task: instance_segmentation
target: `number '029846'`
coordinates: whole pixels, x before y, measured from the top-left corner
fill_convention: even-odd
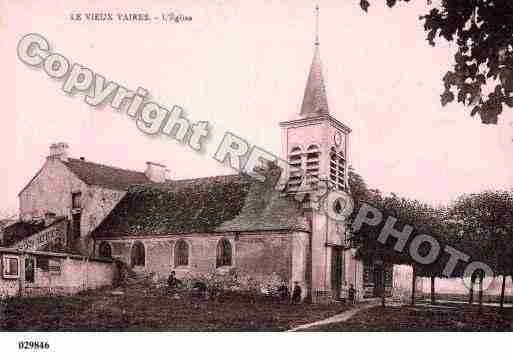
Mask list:
[[[48,342],[44,341],[19,341],[18,344],[18,349],[23,350],[45,350],[50,348],[50,346]]]

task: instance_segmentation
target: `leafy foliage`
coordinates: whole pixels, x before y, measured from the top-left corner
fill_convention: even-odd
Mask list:
[[[408,250],[412,239],[419,234],[429,235],[436,239],[442,248],[448,245],[468,255],[470,261],[481,261],[489,265],[496,274],[511,274],[513,270],[513,191],[490,191],[460,196],[450,207],[436,207],[414,200],[397,196],[396,194],[386,195],[376,190],[369,190],[362,177],[351,168],[349,180],[352,195],[355,201],[355,210],[350,220],[354,220],[360,207],[365,203],[379,210],[383,216],[382,222],[376,226],[363,225],[359,231],[353,234],[355,242],[358,246],[358,257],[365,258],[379,257],[389,263],[402,264],[415,264],[418,275],[441,277],[450,255],[442,250],[439,256],[434,263],[425,266],[415,263]],[[394,249],[397,240],[391,237],[383,244],[377,241],[388,216],[398,219],[393,228],[399,231],[403,230],[405,225],[410,225],[413,229],[402,253]],[[462,275],[465,268],[465,262],[459,262],[452,275],[458,277]],[[425,255],[429,249],[420,247],[420,255]]]
[[[451,214],[454,219],[460,223],[460,235],[472,241],[479,241],[482,253],[482,255],[487,257],[488,264],[493,266],[497,272],[507,275],[513,273],[513,192],[509,191],[485,191],[480,193],[461,196],[454,204],[451,209]]]
[[[454,101],[470,107],[472,116],[479,114],[483,124],[496,124],[504,106],[513,107],[513,0],[439,0],[435,6],[430,0],[425,0],[430,7],[429,13],[419,18],[423,20],[428,42],[434,46],[436,38],[441,38],[457,44],[458,49],[455,55],[453,69],[448,71],[443,78],[444,90],[441,96],[441,102],[443,106]],[[370,4],[367,0],[360,0],[360,7],[367,12]],[[411,0],[386,0],[387,6],[392,7],[401,1],[407,2]]]

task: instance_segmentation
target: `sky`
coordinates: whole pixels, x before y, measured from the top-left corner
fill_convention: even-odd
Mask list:
[[[281,156],[281,138],[279,122],[297,118],[313,52],[316,2],[299,0],[281,1],[149,1],[142,7],[138,1],[88,1],[56,1],[0,0],[0,39],[3,129],[0,133],[3,157],[0,180],[0,211],[15,212],[18,206],[17,194],[42,166],[53,142],[68,142],[71,156],[128,169],[144,170],[146,160],[168,165],[170,178],[186,178],[233,173],[231,169],[213,160],[212,156],[225,131],[229,131],[270,152]],[[320,50],[330,109],[333,116],[351,128],[350,164],[363,176],[370,187],[436,204],[447,203],[464,193],[513,187],[513,118],[510,110],[504,112],[497,126],[483,125],[460,105],[441,106],[442,76],[452,65],[455,46],[442,42],[434,48],[428,44],[418,16],[425,12],[423,1],[387,9],[381,1],[374,1],[367,15],[360,9],[357,0],[320,1]],[[52,50],[130,89],[142,87],[148,90],[153,101],[170,108],[175,104],[183,107],[190,122],[209,121],[213,137],[206,143],[207,153],[200,154],[170,138],[142,134],[130,117],[109,107],[94,108],[83,102],[83,94],[67,95],[62,90],[62,81],[53,80],[41,69],[30,68],[16,57],[16,48],[19,40],[27,33],[41,33],[49,42]],[[71,21],[70,14],[79,12],[146,12],[154,16],[173,12],[192,17],[192,21],[181,23],[136,23]]]

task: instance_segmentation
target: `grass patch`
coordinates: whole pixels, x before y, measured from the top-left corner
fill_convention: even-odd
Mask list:
[[[360,312],[345,322],[332,324],[311,329],[321,331],[513,331],[513,308],[506,308],[502,314],[498,308],[484,307],[482,313],[479,313],[477,306],[451,304],[434,307],[425,306],[405,307],[376,307]]]
[[[180,292],[178,297],[167,294],[165,290],[131,290],[127,289],[123,295],[114,295],[109,291],[93,291],[70,297],[12,298],[4,302],[3,319],[0,324],[1,329],[5,331],[279,331],[310,322],[322,319],[346,310],[347,306],[338,303],[329,305],[311,304],[301,304],[293,305],[268,297],[226,292],[215,300],[193,299],[187,291]]]

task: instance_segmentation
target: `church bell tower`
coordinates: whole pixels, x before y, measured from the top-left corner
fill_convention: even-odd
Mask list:
[[[318,7],[316,7],[316,32],[313,57],[307,80],[300,112],[294,120],[279,123],[282,130],[283,158],[287,160],[289,169],[286,191],[302,201],[305,214],[310,224],[309,256],[310,260],[308,273],[309,291],[313,302],[339,299],[349,283],[354,283],[356,288],[361,281],[357,281],[357,265],[350,250],[347,246],[347,223],[329,217],[326,211],[315,209],[310,202],[307,195],[320,189],[320,184],[327,185],[330,191],[349,192],[348,184],[349,136],[351,129],[330,114],[321,64],[318,31]]]
[[[320,57],[320,46],[318,32],[318,7],[316,7],[316,33],[314,47],[314,53],[307,81],[300,112],[296,119],[289,121],[281,122],[282,134],[283,158],[289,162],[289,180],[287,189],[290,194],[315,189],[320,181],[325,181],[332,190],[347,191],[348,183],[348,152],[350,128],[330,115]]]

